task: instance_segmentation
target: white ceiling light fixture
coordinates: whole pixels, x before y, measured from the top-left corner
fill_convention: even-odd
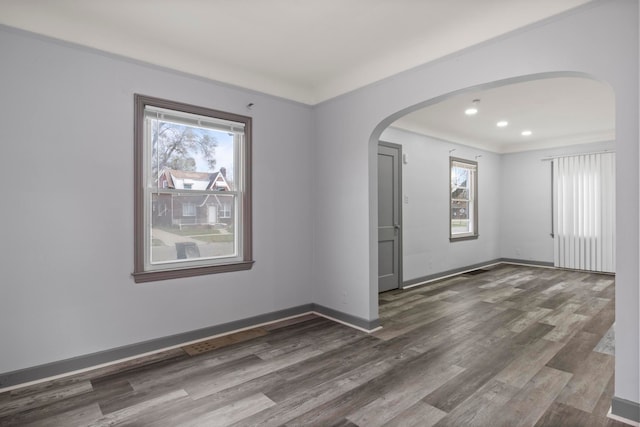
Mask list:
[[[496,126],[500,128],[503,128],[508,126],[508,121],[504,120],[503,120],[496,122]]]
[[[532,131],[530,130],[523,130],[521,133],[522,136],[530,136],[532,135]]]
[[[478,105],[480,101],[480,99],[474,99],[472,102],[471,106],[470,106],[465,110],[465,114],[469,116],[472,116],[477,114],[479,110],[478,109]]]

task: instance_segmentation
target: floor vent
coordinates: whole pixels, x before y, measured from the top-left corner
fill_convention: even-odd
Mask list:
[[[475,270],[469,271],[464,273],[464,275],[468,275],[473,276],[484,273],[491,271],[488,269],[477,269]]]
[[[245,341],[268,334],[268,331],[262,328],[254,328],[251,329],[211,339],[182,347],[185,352],[191,356],[197,355],[234,344]]]

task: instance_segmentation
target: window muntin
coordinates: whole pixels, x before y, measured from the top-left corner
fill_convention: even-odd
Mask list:
[[[478,238],[477,192],[477,162],[450,157],[450,240]]]
[[[159,99],[136,95],[136,255],[134,277],[136,281],[147,281],[251,268],[250,138],[251,134],[251,118]]]

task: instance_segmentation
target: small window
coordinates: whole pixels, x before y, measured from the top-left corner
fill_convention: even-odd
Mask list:
[[[458,240],[473,239],[478,238],[477,167],[477,162],[451,157],[450,160],[450,241]]]
[[[198,275],[250,269],[252,265],[251,214],[251,118],[171,101],[135,95],[135,269],[133,275],[136,282],[143,282]],[[224,234],[220,230],[219,218],[224,218]]]
[[[225,203],[219,206],[218,214],[220,218],[225,218],[223,219],[231,218],[231,204],[229,203]]]
[[[189,217],[195,217],[196,215],[196,207],[195,203],[186,201],[182,204],[182,216]]]

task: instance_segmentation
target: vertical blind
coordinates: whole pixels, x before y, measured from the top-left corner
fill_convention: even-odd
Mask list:
[[[615,153],[597,153],[558,158],[553,160],[554,212],[554,265],[558,267],[594,271],[615,272]]]

